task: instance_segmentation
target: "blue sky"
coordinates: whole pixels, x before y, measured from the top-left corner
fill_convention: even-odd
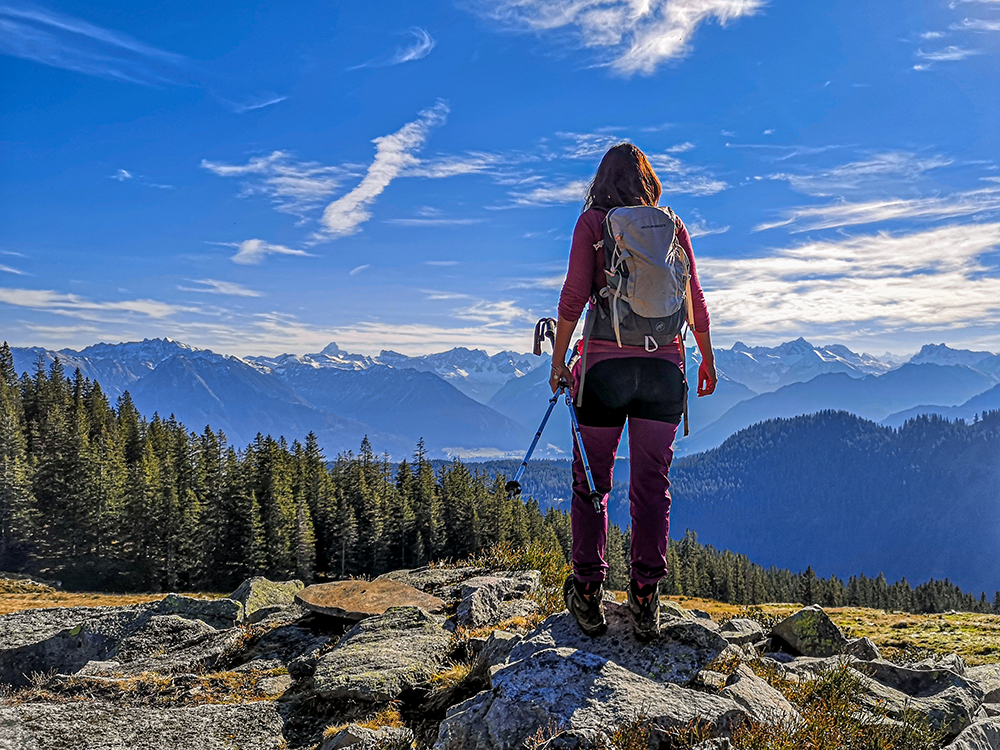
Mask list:
[[[868,351],[912,351],[929,341],[1000,350],[1000,127],[1000,0],[603,0],[467,0],[427,3],[22,3],[0,0],[0,332],[11,344],[62,347],[163,336],[233,354],[317,351],[330,341],[365,354],[389,348],[413,354],[460,346],[528,351],[533,320],[553,312],[586,182],[609,144],[628,138],[648,152],[665,186],[665,199],[691,227],[717,343],[775,343],[800,336]]]

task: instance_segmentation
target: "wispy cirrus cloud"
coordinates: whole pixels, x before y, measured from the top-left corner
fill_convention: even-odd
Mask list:
[[[188,61],[184,56],[169,52],[144,43],[128,35],[92,24],[82,19],[48,10],[36,5],[0,3],[0,53],[34,61],[39,63],[88,75],[152,86],[180,84],[188,79]]]
[[[951,25],[951,29],[957,31],[1000,32],[1000,20],[993,20],[966,18],[960,22]]]
[[[106,311],[133,313],[155,319],[163,319],[180,312],[196,312],[195,308],[185,307],[150,299],[138,299],[118,301],[95,301],[79,295],[62,293],[51,290],[16,288],[0,288],[0,303],[54,313],[70,313],[85,317],[90,313]]]
[[[257,97],[241,103],[222,100],[230,105],[235,113],[241,114],[266,108],[278,104],[287,100],[288,96],[270,95]]]
[[[735,19],[756,14],[765,7],[763,0],[621,0],[466,0],[461,4],[478,15],[493,21],[507,28],[537,33],[556,32],[568,33],[579,46],[604,50],[607,59],[602,63],[621,75],[652,74],[662,64],[685,56],[691,52],[694,33],[701,24],[713,19],[724,26]]]
[[[1000,246],[1000,223],[954,225],[903,234],[882,233],[847,237],[834,241],[810,242],[793,247],[776,249],[755,257],[729,260],[703,257],[698,261],[703,281],[711,286],[707,294],[715,327],[728,334],[843,335],[867,331],[886,333],[905,331],[953,331],[980,326],[1000,315],[1000,273],[990,257]]]
[[[269,199],[278,211],[298,216],[303,219],[337,191],[345,178],[356,172],[346,167],[325,165],[312,161],[296,161],[289,152],[276,150],[265,156],[255,156],[243,164],[230,164],[202,159],[201,167],[221,177],[235,177],[243,179],[241,197],[261,195]]]
[[[198,286],[192,287],[177,286],[177,289],[181,291],[224,295],[246,297],[258,297],[262,296],[260,292],[246,287],[237,283],[210,279],[192,279],[188,282]]]
[[[442,100],[420,113],[417,118],[394,133],[373,139],[376,149],[375,158],[360,183],[345,195],[326,206],[322,218],[323,229],[312,236],[315,242],[354,234],[363,223],[371,218],[369,207],[391,182],[409,168],[419,164],[419,159],[414,155],[426,142],[431,132],[445,122],[450,109]]]
[[[932,62],[939,62],[960,61],[976,55],[982,54],[981,50],[967,48],[955,45],[950,46],[937,50],[928,50],[918,49],[916,53],[916,57]]]
[[[792,233],[816,230],[861,225],[903,219],[932,221],[973,215],[1000,210],[1000,185],[988,187],[941,196],[910,198],[880,198],[858,201],[840,201],[814,206],[793,207],[782,211],[783,216],[780,220],[762,223],[753,228],[755,232],[781,227],[789,227]]]
[[[785,181],[796,191],[810,195],[827,196],[877,188],[883,192],[903,185],[911,186],[927,172],[949,166],[953,163],[952,159],[939,155],[930,155],[904,151],[870,153],[861,159],[823,169],[791,171],[768,175],[768,179]]]
[[[23,271],[6,265],[0,264],[0,272],[4,273],[8,273],[16,275],[27,275]]]
[[[306,251],[291,248],[281,245],[274,244],[258,239],[251,239],[238,243],[217,243],[225,246],[238,247],[238,252],[230,258],[235,263],[243,265],[255,265],[261,263],[269,255],[287,255],[305,257],[314,257]]]
[[[413,37],[413,41],[406,46],[398,47],[391,56],[384,58],[377,58],[352,67],[350,71],[368,67],[387,67],[415,61],[422,59],[430,54],[436,45],[435,41],[428,31],[420,27],[414,27],[404,32]]]

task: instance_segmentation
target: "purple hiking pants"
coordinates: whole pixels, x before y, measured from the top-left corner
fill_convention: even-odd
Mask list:
[[[631,522],[631,576],[641,586],[655,583],[666,575],[666,557],[671,499],[668,474],[673,455],[672,445],[676,434],[685,385],[679,368],[671,362],[648,363],[625,358],[605,361],[587,370],[583,403],[579,411],[581,433],[597,492],[602,495],[603,513],[598,514],[589,500],[589,489],[578,447],[574,442],[573,495],[571,508],[572,562],[575,577],[582,582],[596,582],[605,580],[608,567],[605,557],[608,525],[607,507],[616,453],[627,418],[629,431],[630,471],[629,494]]]

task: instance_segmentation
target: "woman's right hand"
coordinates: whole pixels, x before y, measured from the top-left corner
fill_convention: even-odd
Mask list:
[[[573,381],[572,371],[563,363],[557,362],[553,362],[551,368],[549,382],[551,390],[554,393],[563,385],[570,387]]]

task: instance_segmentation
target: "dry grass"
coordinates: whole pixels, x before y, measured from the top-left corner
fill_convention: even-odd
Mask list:
[[[471,670],[471,664],[460,662],[451,664],[441,671],[431,677],[430,682],[433,690],[445,690],[459,684],[467,677]]]
[[[353,722],[357,726],[375,731],[383,727],[389,727],[400,728],[405,726],[398,707],[395,703],[390,703],[369,718],[364,720]],[[329,739],[349,726],[349,724],[338,724],[327,727],[323,733],[324,739]]]
[[[127,606],[162,600],[166,593],[124,594],[89,592],[66,592],[51,589],[33,593],[5,593],[0,589],[0,615],[22,610],[44,608],[69,607]],[[194,593],[185,595],[198,598],[211,599],[219,598],[226,595],[215,593]]]

